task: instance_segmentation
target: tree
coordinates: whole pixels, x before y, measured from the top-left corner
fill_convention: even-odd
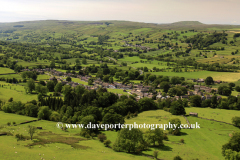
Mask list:
[[[170,88],[168,91],[168,95],[174,97],[172,96],[177,96],[175,95],[179,96],[184,95],[183,91],[178,87],[173,87],[175,88]]]
[[[229,87],[225,86],[219,86],[218,89],[218,93],[221,95],[230,96],[232,91],[231,90]]]
[[[40,84],[44,86],[46,86],[46,83],[44,81],[40,80],[39,83]]]
[[[82,64],[87,64],[87,61],[84,57],[82,60]]]
[[[60,114],[58,112],[54,111],[51,113],[49,120],[50,119],[52,121],[59,122],[60,120]]]
[[[218,104],[217,96],[215,94],[213,97],[212,95],[211,102],[211,106],[209,107],[213,108],[217,108]]]
[[[71,82],[72,78],[71,80],[71,77],[67,77],[66,80],[66,81]]]
[[[88,81],[88,85],[93,85],[93,80],[90,78]]]
[[[235,126],[240,127],[240,117],[234,116],[236,117],[232,117],[232,122]]]
[[[177,102],[179,101],[175,101],[171,103],[170,112],[171,113],[174,115],[185,115],[186,114],[184,106],[183,107],[182,103]]]
[[[156,79],[156,75],[150,75],[148,78],[148,80],[152,82]]]
[[[230,89],[233,90],[233,87],[235,87],[235,84],[234,83],[230,83],[228,84]]]
[[[226,154],[230,152],[234,153],[238,152],[239,155],[240,149],[240,132],[234,132],[228,143],[224,144],[222,147],[222,153],[224,157],[228,155]]]
[[[12,102],[13,100],[12,96],[11,98],[9,98],[8,102]]]
[[[237,92],[240,92],[240,86],[236,86],[235,89]]]
[[[160,89],[161,89],[165,90],[163,91],[167,93],[170,87],[170,86],[169,82],[164,81],[160,83]]]
[[[2,107],[2,110],[6,113],[16,113],[23,114],[22,112],[24,109],[25,108],[23,103],[20,101],[11,101],[13,102],[9,102],[5,103]]]
[[[27,92],[33,93],[32,92],[34,89],[35,91],[35,83],[33,79],[29,79],[27,82],[27,87],[26,85]]]
[[[31,141],[35,132],[36,133],[37,128],[33,126],[30,126],[29,124],[28,129],[29,127],[28,132],[30,135]]]
[[[173,76],[170,81],[171,84],[181,84],[182,83],[181,78],[177,76]]]
[[[25,115],[32,117],[37,117],[38,113],[38,107],[35,105],[31,103],[27,103],[26,105],[25,103]]]
[[[43,86],[40,84],[38,84],[38,86],[37,84],[35,88],[36,92],[37,92],[43,95],[46,95],[48,93],[48,89],[47,86]]]
[[[115,142],[113,145],[113,149],[116,151],[122,151],[130,153],[131,152],[136,152],[137,150],[144,141],[143,138],[143,134],[141,130],[137,128],[132,128],[131,130],[128,128],[124,128],[122,129],[121,129]]]
[[[240,158],[240,152],[232,151],[231,149],[227,149],[226,151],[225,149],[225,159],[228,160],[239,160]]]
[[[205,83],[206,85],[210,85],[214,84],[213,78],[210,76],[205,79]]]
[[[47,83],[47,87],[49,91],[50,92],[54,92],[54,89],[55,85],[53,81],[48,81]]]
[[[176,156],[175,156],[173,160],[184,160],[178,155]]]
[[[108,82],[110,77],[109,75],[105,75],[103,78],[104,83],[105,82]]]
[[[117,124],[121,123],[119,124],[124,124],[125,121],[123,116],[119,114],[113,113],[108,113],[106,114],[105,114],[102,120],[102,123],[105,124]],[[121,128],[114,128],[115,130],[119,130]]]
[[[62,93],[66,95],[67,94],[71,93],[72,89],[73,88],[69,85],[64,85],[62,88]]]
[[[96,122],[96,121],[93,115],[89,115],[84,117],[81,119],[81,125],[82,123],[85,127],[86,126],[91,122],[91,124],[95,124]],[[88,129],[90,132],[95,129],[93,129],[92,127],[92,129]]]
[[[145,66],[143,69],[144,72],[148,72],[148,68]]]
[[[201,107],[204,108],[210,107],[211,105],[211,100],[209,99],[205,99],[207,100],[202,101]]]
[[[105,147],[110,147],[108,146],[112,143],[111,142],[110,140],[106,140],[102,143],[104,143]]]
[[[57,83],[55,87],[54,86],[54,91],[57,92],[61,92],[62,90],[62,85],[63,87],[62,83]]]
[[[200,96],[199,95],[195,95],[193,96],[192,96],[190,100],[192,107],[201,107],[201,103],[202,101]]]
[[[153,143],[154,147],[156,142],[157,142],[159,146],[162,145],[163,145],[163,131],[159,128],[153,129],[152,131],[151,127],[147,132],[146,130],[145,137],[146,137],[148,142],[149,142],[149,144]]]
[[[100,142],[104,142],[107,138],[105,134],[100,134],[99,133],[98,138]]]
[[[40,119],[49,120],[51,113],[51,111],[48,106],[43,106],[39,108],[38,114],[38,118]]]
[[[113,77],[110,77],[109,79],[109,83],[113,83]]]
[[[180,135],[180,132],[181,128],[180,127],[181,123],[180,119],[176,118],[173,118],[169,120],[169,123],[173,125],[174,124],[176,124],[176,128],[175,128],[168,126],[167,130],[169,130],[169,133],[175,135]]]
[[[153,99],[152,99],[145,97],[143,98],[141,98],[138,102],[140,109],[140,111],[144,111],[157,109],[157,106]]]
[[[76,65],[80,65],[80,60],[78,59],[75,60],[76,64]]]

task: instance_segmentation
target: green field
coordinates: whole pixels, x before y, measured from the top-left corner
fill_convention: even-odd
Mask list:
[[[219,121],[230,123],[232,123],[232,117],[237,116],[239,116],[240,112],[240,111],[231,110],[219,109],[203,108],[189,107],[191,108],[185,108],[187,114],[189,114],[189,112],[193,112],[198,113],[198,117],[208,118],[209,119],[213,119]]]
[[[200,71],[196,72],[152,72],[152,74],[159,75],[168,76],[172,77],[173,76],[186,77],[184,78],[189,79],[208,78],[206,77],[210,76],[215,80],[219,80],[227,82],[234,82],[239,80],[240,73],[236,73],[220,72],[204,71]]]
[[[206,120],[193,117],[188,117],[190,124],[196,124],[197,121],[200,125],[200,129],[184,129],[181,131],[185,134],[181,136],[173,136],[169,135],[169,141],[163,141],[166,146],[164,150],[159,149],[160,153],[160,157],[167,159],[173,159],[174,156],[178,154],[184,159],[191,159],[195,158],[204,159],[224,159],[221,154],[221,146],[228,141],[229,137],[228,135],[234,131],[239,131],[239,129],[230,125],[225,124]],[[174,116],[169,113],[162,110],[158,110],[156,111],[147,111],[139,114],[138,117],[127,120],[126,121],[127,124],[134,124],[135,121],[138,124],[168,124],[169,119],[177,117],[181,120],[182,124],[186,124],[186,120],[181,116]],[[190,109],[195,112],[199,108],[187,108],[186,112],[188,113]],[[153,153],[154,148],[149,151],[144,151],[144,153],[149,154]],[[179,140],[183,138],[185,140],[185,144],[181,144]],[[205,113],[209,111],[209,115],[211,114],[211,109],[205,109]],[[230,115],[226,113],[222,116]],[[224,113],[223,109],[220,113]],[[211,118],[211,116],[206,117]],[[237,113],[234,114],[237,115]],[[232,113],[235,111],[231,112]],[[147,129],[142,129],[145,130]]]
[[[72,159],[79,156],[83,158],[104,159],[148,159],[150,158],[124,153],[114,152],[112,149],[104,147],[96,138],[90,139],[81,138],[78,134],[81,130],[77,129],[69,129],[67,133],[56,128],[56,122],[53,122],[41,120],[36,122],[31,122],[31,125],[38,127],[43,127],[43,130],[38,130],[37,134],[33,135],[35,140],[39,137],[46,139],[50,138],[49,142],[54,142],[43,145],[35,145],[31,148],[24,146],[32,143],[32,140],[18,141],[12,136],[0,136],[1,144],[5,149],[0,151],[3,159],[37,159],[42,157],[45,159],[64,159],[68,158]],[[188,120],[193,124],[197,122],[200,124],[201,129],[186,129],[182,130],[183,136],[173,136],[169,135],[169,141],[164,141],[165,147],[163,148],[151,148],[143,153],[151,156],[154,150],[160,150],[159,158],[170,160],[176,155],[180,155],[184,159],[202,158],[205,159],[223,159],[221,152],[221,145],[227,142],[229,138],[229,134],[240,129],[230,125],[214,122],[193,117],[188,117]],[[138,117],[126,120],[126,124],[130,124],[135,121],[138,124],[164,124],[168,122],[169,118],[179,117],[184,125],[187,122],[182,117],[169,115],[169,113],[161,110],[155,111],[147,111],[139,114]],[[6,123],[15,121],[17,124],[34,119],[36,118],[32,118],[14,114],[10,114],[0,111],[0,115],[2,118],[1,125],[5,127],[0,129],[1,132],[7,131],[12,133],[14,135],[18,133],[28,136],[27,129],[28,124],[13,126],[6,126]],[[117,133],[113,131],[105,131],[106,136],[113,142],[116,140]],[[77,149],[71,147],[71,141],[74,141],[74,138],[80,138],[81,140],[75,144],[82,146]],[[70,145],[66,144],[62,139],[67,137]],[[180,139],[184,139],[185,143],[184,144],[180,143]],[[54,143],[56,138],[58,138],[59,143]]]
[[[24,86],[13,84],[6,83],[4,82],[0,82],[1,85],[0,90],[0,99],[4,101],[6,101],[10,98],[12,97],[14,101],[21,101],[25,103],[25,102],[30,101],[35,99],[36,101],[37,99],[37,94],[26,94],[25,91]],[[3,84],[3,88],[2,86]]]
[[[7,68],[0,67],[0,74],[6,74],[11,73],[15,73],[14,70]]]

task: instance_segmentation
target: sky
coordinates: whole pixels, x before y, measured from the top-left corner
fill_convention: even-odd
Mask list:
[[[199,21],[208,24],[240,24],[240,8],[239,10],[240,0],[0,0],[0,22],[16,22],[21,21],[44,20],[75,20],[80,21],[117,20],[121,20],[141,22],[152,23],[169,23],[181,21]]]

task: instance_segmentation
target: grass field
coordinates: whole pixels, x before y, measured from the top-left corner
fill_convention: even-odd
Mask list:
[[[2,87],[1,85],[0,89],[0,99],[4,101],[6,101],[10,98],[12,97],[14,101],[21,101],[25,103],[25,102],[30,101],[35,99],[36,101],[37,99],[37,94],[26,94],[25,91],[24,86],[19,85],[15,84],[11,84],[3,82],[0,82],[0,84],[4,86]]]
[[[141,156],[137,156],[129,154],[116,152],[109,148],[104,147],[102,143],[95,138],[94,139],[88,139],[82,138],[78,135],[80,131],[79,129],[71,129],[67,132],[62,131],[56,127],[56,122],[53,122],[41,120],[42,121],[32,122],[31,125],[44,127],[43,129],[38,131],[34,136],[34,138],[40,137],[46,139],[50,139],[50,142],[59,141],[58,143],[48,143],[44,145],[35,145],[31,148],[24,146],[34,142],[30,140],[22,141],[17,141],[15,137],[11,136],[0,136],[0,147],[5,149],[0,151],[1,159],[17,160],[26,159],[24,160],[37,159],[41,159],[41,157],[44,159],[58,159],[62,160],[67,159],[76,159],[76,157],[81,157],[81,159],[103,159],[101,160],[110,159],[124,159],[128,160],[135,159],[146,160],[150,158]],[[0,129],[0,132],[4,132],[6,131],[10,132],[14,135],[18,133],[28,136],[27,129],[28,124],[26,124],[15,126],[6,126],[5,123],[15,121],[17,124],[23,122],[35,119],[33,118],[22,116],[14,114],[10,114],[0,111],[0,115],[2,120],[0,124],[5,126]],[[73,140],[80,139],[76,144],[80,148],[72,148],[71,145]],[[113,132],[107,131],[111,134],[115,132]],[[45,137],[43,133],[40,132],[45,132]]]
[[[11,73],[15,73],[14,70],[8,68],[0,67],[0,74],[6,74]]]
[[[227,142],[229,138],[228,134],[234,131],[239,131],[239,129],[233,126],[225,124],[206,120],[193,117],[188,117],[188,119],[191,124],[195,124],[197,121],[200,125],[200,129],[182,129],[183,135],[179,136],[173,136],[169,135],[169,141],[164,141],[165,147],[161,149],[156,148],[152,148],[148,151],[144,151],[145,154],[151,154],[156,149],[160,151],[159,157],[164,159],[171,160],[174,156],[179,154],[183,159],[192,159],[196,158],[203,159],[213,159],[215,160],[224,159],[221,154],[221,146]],[[162,110],[158,110],[156,111],[147,111],[139,114],[138,117],[126,120],[126,124],[132,124],[135,122],[138,124],[144,124],[142,123],[151,124],[167,124],[170,118],[178,118],[181,120],[182,124],[186,124],[186,120],[180,116],[174,116],[169,113]],[[184,144],[180,143],[180,139],[184,139],[185,143]],[[205,113],[208,112],[206,108]],[[210,110],[210,114],[212,109],[207,109]],[[143,131],[147,131],[144,128]],[[194,110],[198,108],[193,108]],[[196,111],[192,110],[190,111]],[[224,111],[221,112],[224,113]],[[187,112],[188,114],[188,109]],[[224,114],[227,115],[229,114]]]
[[[207,119],[212,119],[225,122],[230,123],[232,123],[232,117],[237,116],[239,116],[240,115],[240,111],[232,110],[219,109],[203,108],[192,107],[188,108],[185,108],[187,114],[189,114],[189,112],[193,112],[198,113],[198,117],[209,118]]]
[[[4,77],[5,79],[10,78],[15,78],[19,80],[19,79],[23,79],[22,78],[20,74],[3,74],[5,75],[0,75],[0,77]]]
[[[170,77],[174,76],[185,77],[186,79],[190,79],[192,78],[196,79],[201,78],[208,78],[206,77],[210,76],[215,80],[219,80],[227,82],[234,82],[239,80],[240,73],[224,72],[220,72],[204,71],[199,71],[197,72],[150,72],[153,74],[157,75],[170,76]]]
[[[144,160],[150,158],[124,153],[115,152],[109,148],[107,148],[95,138],[93,139],[87,139],[83,138],[78,135],[80,131],[79,129],[70,129],[66,132],[62,131],[56,127],[56,122],[41,120],[30,124],[39,127],[43,127],[43,129],[38,131],[33,137],[35,141],[39,138],[48,140],[48,143],[35,145],[31,148],[24,146],[35,142],[30,140],[22,141],[18,141],[12,136],[0,136],[0,147],[5,149],[0,151],[0,153],[3,159],[39,159],[42,157],[45,159],[67,159],[72,159],[76,157],[98,159],[140,159]],[[187,117],[191,124],[198,122],[201,128],[199,129],[183,129],[182,131],[183,135],[179,136],[174,136],[168,135],[170,141],[164,141],[165,146],[161,148],[155,147],[143,152],[144,154],[152,156],[153,150],[159,150],[159,158],[168,160],[172,160],[174,156],[179,155],[184,159],[192,159],[194,158],[214,160],[222,160],[224,159],[221,154],[221,146],[227,142],[229,138],[228,135],[234,131],[238,131],[239,129],[230,125],[210,121],[193,117]],[[180,116],[174,116],[169,113],[162,110],[158,110],[156,111],[148,111],[141,113],[135,118],[127,119],[125,124],[132,124],[134,121],[138,124],[163,124],[167,123],[169,119],[177,117],[181,120],[182,124],[186,124],[186,120]],[[0,132],[10,132],[14,135],[18,133],[28,136],[27,129],[28,124],[13,126],[7,126],[6,123],[15,121],[18,125],[21,122],[32,120],[36,118],[27,117],[19,115],[6,113],[0,111],[0,115],[2,120],[0,123]],[[117,132],[113,131],[104,131],[104,132],[110,141],[114,142],[117,136]],[[80,148],[72,148],[73,143]],[[184,143],[180,143],[180,139],[184,139]],[[147,129],[143,129],[144,133]]]

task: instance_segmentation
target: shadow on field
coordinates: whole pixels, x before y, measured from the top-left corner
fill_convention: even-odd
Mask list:
[[[188,135],[186,132],[181,132],[181,136],[184,136]]]
[[[151,148],[152,148],[163,151],[172,151],[172,147],[171,147],[164,145],[162,146],[151,146]]]

